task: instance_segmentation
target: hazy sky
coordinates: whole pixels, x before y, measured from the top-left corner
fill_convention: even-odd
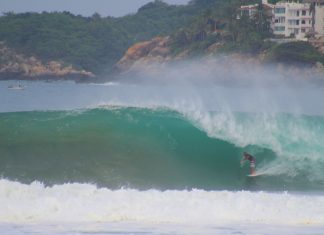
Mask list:
[[[51,11],[69,11],[75,14],[79,14],[89,16],[96,12],[103,16],[120,16],[125,15],[129,13],[135,13],[139,7],[154,0],[0,0],[0,9],[1,13],[10,11],[17,12],[26,12],[30,11],[34,12]],[[185,4],[189,2],[189,0],[163,0],[170,4]]]

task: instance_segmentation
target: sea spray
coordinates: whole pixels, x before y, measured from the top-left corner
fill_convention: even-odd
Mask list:
[[[323,157],[324,149],[322,142],[324,138],[324,133],[323,118],[319,116],[315,116],[297,115],[281,113],[244,113],[222,112],[198,112],[190,113],[186,112],[186,116],[211,137],[225,140],[238,146],[244,148],[251,146],[257,146],[263,148],[269,149],[275,153],[277,157],[276,161],[271,164],[264,166],[259,170],[265,173],[274,175],[283,174],[293,177],[302,174],[312,180],[324,180],[322,172],[324,168],[324,161]],[[259,148],[256,149],[250,148],[252,152],[257,152]]]

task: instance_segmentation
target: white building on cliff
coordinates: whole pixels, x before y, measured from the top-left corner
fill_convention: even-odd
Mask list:
[[[258,11],[259,4],[253,4],[249,5],[244,5],[240,7],[240,13],[241,17],[243,15],[248,16],[252,18]],[[262,5],[263,9],[265,9],[267,14],[273,16],[273,10],[275,5],[268,3],[268,1],[266,0],[262,0]],[[240,18],[240,16],[237,17]]]
[[[309,35],[324,36],[324,0],[304,0],[302,3],[298,1],[297,2],[289,1],[282,1],[275,4],[269,4],[267,0],[262,0],[262,4],[268,15],[271,15],[271,26],[274,35],[285,37],[293,37],[297,39],[303,40]],[[251,17],[257,12],[258,4],[253,5],[241,6],[240,10],[242,15],[244,14]]]
[[[294,37],[298,39],[302,39],[306,37],[306,35],[312,32],[312,15],[310,9],[310,4],[306,3],[284,2],[278,2],[275,6],[274,10],[273,25],[273,33],[276,35],[281,35],[285,37]]]

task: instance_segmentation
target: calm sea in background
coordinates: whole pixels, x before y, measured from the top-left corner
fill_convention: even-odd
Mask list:
[[[57,235],[78,234],[283,234],[324,234],[324,89],[320,87],[261,87],[199,86],[181,85],[168,86],[140,85],[112,82],[101,84],[78,84],[71,82],[21,82],[25,90],[11,90],[7,87],[17,82],[1,81],[0,88],[0,233],[8,235],[15,234],[53,234]],[[263,176],[248,178],[249,166],[240,167],[240,158],[245,150],[257,158],[257,170]]]

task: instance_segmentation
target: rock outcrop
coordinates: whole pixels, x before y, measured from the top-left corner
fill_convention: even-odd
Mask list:
[[[170,37],[156,37],[149,41],[141,42],[134,45],[130,47],[120,61],[115,65],[114,70],[117,74],[121,74],[126,73],[135,72],[139,70],[143,71],[156,68],[158,66],[160,67],[171,62],[182,61],[191,58],[190,52],[188,49],[178,52],[178,54],[173,53],[171,47],[171,41]],[[255,57],[235,53],[228,56],[228,60],[233,61],[241,61],[254,63],[259,65],[263,59],[264,55],[262,55]],[[215,43],[210,46],[206,49],[204,58],[214,55],[223,45],[222,43]]]
[[[135,69],[139,66],[141,68],[148,64],[157,63],[164,63],[172,59],[170,45],[170,37],[156,37],[149,41],[141,42],[136,44],[129,48],[125,54],[119,62],[115,66],[115,71],[122,72]]]
[[[67,66],[63,65],[61,62],[55,61],[50,61],[45,63],[33,56],[29,57],[16,53],[13,49],[9,48],[2,42],[0,42],[0,79],[4,80],[11,79],[29,79],[33,80],[42,79],[71,79],[75,80],[86,79],[96,77],[93,73],[82,70],[78,70],[72,67],[71,65]]]
[[[256,55],[254,54],[231,53],[225,55],[218,52],[224,45],[220,42],[210,45],[201,56],[197,57],[193,61],[190,49],[185,49],[176,53],[171,49],[172,42],[170,37],[158,37],[151,40],[138,43],[129,48],[121,60],[115,66],[115,71],[117,76],[126,77],[130,76],[133,80],[140,79],[145,79],[158,78],[169,82],[168,78],[174,76],[171,71],[176,71],[175,75],[180,73],[184,80],[187,77],[200,77],[202,80],[204,76],[219,81],[223,81],[228,83],[232,81],[235,82],[247,81],[259,74],[259,77],[263,77],[263,72],[268,75],[270,70],[279,77],[292,81],[308,80],[323,84],[324,65],[319,62],[312,66],[300,66],[292,64],[286,64],[268,60],[268,51],[264,51]],[[311,43],[320,51],[322,43],[320,40]],[[188,74],[188,71],[195,71],[197,74]],[[205,76],[207,74],[212,74],[209,76]]]

